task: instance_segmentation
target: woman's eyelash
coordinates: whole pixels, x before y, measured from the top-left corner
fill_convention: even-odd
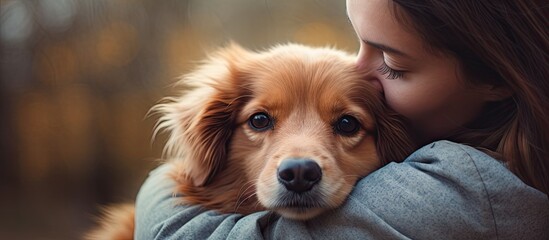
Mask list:
[[[395,70],[391,68],[384,62],[382,64],[377,70],[378,71],[383,75],[389,74],[385,77],[388,79],[396,79],[400,78],[404,75],[404,71],[401,71]]]

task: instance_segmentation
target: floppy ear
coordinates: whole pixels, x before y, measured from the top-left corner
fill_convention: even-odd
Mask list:
[[[381,113],[377,114],[376,118],[377,122],[377,141],[376,146],[382,165],[384,165],[390,162],[401,162],[415,150],[415,147],[411,138],[408,133],[404,118],[395,112],[386,108],[384,108]]]
[[[182,174],[191,180],[195,186],[203,186],[209,183],[215,175],[222,167],[227,158],[228,148],[236,122],[236,117],[245,100],[242,96],[247,96],[239,67],[251,53],[234,44],[230,46],[220,50],[212,56],[195,71],[183,77],[181,82],[188,90],[180,96],[173,98],[167,98],[165,102],[157,105],[151,110],[162,114],[155,129],[155,134],[160,130],[170,133],[164,150],[168,159],[178,162]]]

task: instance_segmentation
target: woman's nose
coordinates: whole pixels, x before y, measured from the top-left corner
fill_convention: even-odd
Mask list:
[[[381,51],[365,44],[361,44],[361,46],[358,54],[356,63],[357,67],[363,75],[363,78],[368,81],[379,91],[383,92],[383,87],[380,78],[381,76],[377,70],[381,64],[379,60],[383,61],[383,55]]]
[[[357,58],[357,66],[363,70],[370,72],[370,70],[374,70],[375,71],[381,64],[383,60],[383,52],[379,49],[364,43],[361,43],[359,51]]]

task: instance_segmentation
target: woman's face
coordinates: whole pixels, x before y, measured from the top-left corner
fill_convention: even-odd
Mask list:
[[[411,120],[413,129],[419,143],[425,143],[443,137],[450,132],[470,121],[477,116],[486,102],[493,99],[489,86],[473,86],[467,85],[456,58],[443,54],[436,54],[427,50],[422,39],[408,27],[402,26],[393,15],[390,0],[347,0],[347,11],[353,26],[361,42],[357,63],[359,68],[366,71],[366,79],[377,85],[383,92],[387,102],[393,109]]]

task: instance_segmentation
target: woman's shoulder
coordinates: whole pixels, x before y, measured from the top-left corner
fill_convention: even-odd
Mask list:
[[[363,204],[386,220],[393,221],[392,225],[402,226],[404,231],[413,236],[416,227],[420,227],[424,233],[435,233],[442,229],[472,229],[460,233],[462,237],[478,237],[479,231],[485,233],[484,237],[522,238],[523,237],[536,238],[535,233],[549,235],[549,211],[549,200],[547,195],[526,185],[499,161],[472,147],[448,141],[437,141],[423,147],[412,154],[403,163],[391,163],[360,181],[357,185],[357,190],[353,193],[356,198],[364,200]]]
[[[522,182],[519,178],[508,169],[504,163],[494,158],[480,150],[470,146],[449,141],[441,140],[427,145],[421,148],[409,156],[398,169],[402,169],[409,168],[428,175],[455,184],[461,188],[470,188],[476,192],[485,194],[492,199],[500,192],[514,192],[519,191],[530,197],[535,196],[547,199],[546,195]]]
[[[398,167],[396,167],[397,171],[401,169],[410,168],[410,170],[418,170],[424,173],[429,173],[429,175],[436,175],[442,178],[458,183],[469,184],[478,183],[482,183],[481,187],[492,183],[506,185],[504,182],[523,185],[521,181],[512,173],[507,169],[504,163],[473,147],[466,145],[444,140],[440,140],[424,146],[413,153]],[[492,179],[498,179],[498,182],[491,182]]]

